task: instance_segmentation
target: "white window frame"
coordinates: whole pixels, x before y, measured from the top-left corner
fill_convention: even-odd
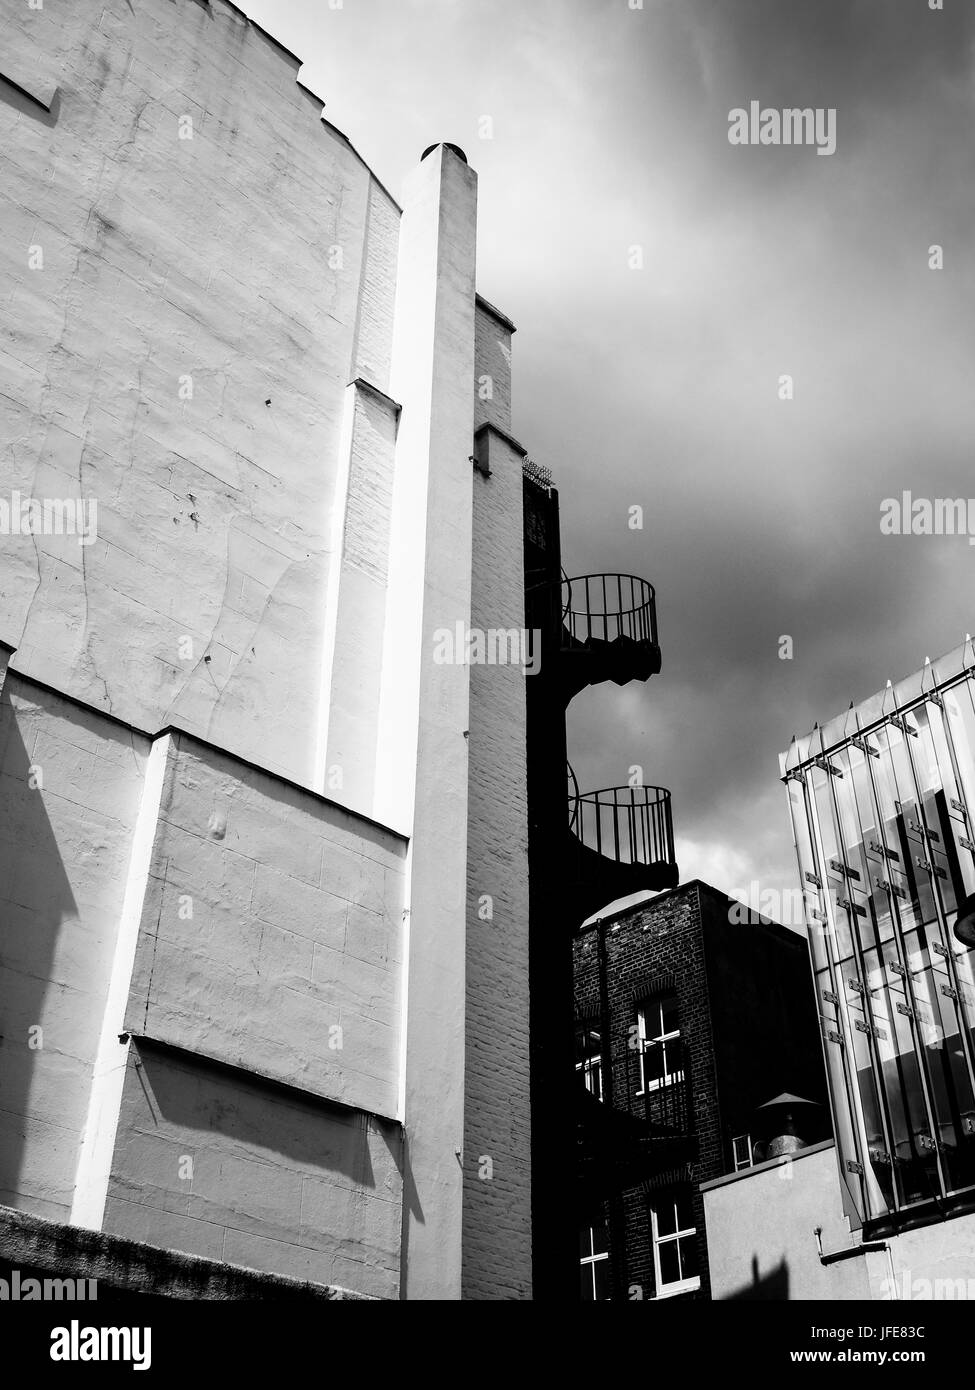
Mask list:
[[[659,1247],[664,1244],[678,1242],[682,1239],[696,1236],[696,1226],[680,1230],[677,1209],[677,1198],[667,1199],[674,1205],[674,1218],[676,1229],[671,1233],[660,1237],[658,1231],[658,1212],[656,1206],[650,1206],[655,1282],[655,1299],[662,1299],[700,1289],[700,1275],[664,1284],[661,1272]],[[678,1243],[678,1260],[680,1260],[680,1249]]]
[[[663,1031],[663,1004],[677,997],[673,994],[666,994],[646,1001],[638,1007],[637,1017],[638,1033],[640,1044],[640,1087],[636,1094],[642,1095],[659,1089],[663,1086],[679,1084],[685,1080],[682,1066],[671,1072],[668,1067],[666,1046],[668,1042],[678,1041],[681,1037],[680,1026],[668,1032]],[[649,1045],[658,1044],[663,1047],[664,1063],[664,1076],[647,1082],[644,1061]],[[648,1011],[656,1031],[648,1034]]]
[[[591,1036],[600,1037],[600,1051],[590,1056],[585,1057],[582,1061],[575,1063],[575,1071],[583,1073],[583,1083],[587,1092],[595,1096],[597,1100],[602,1101],[603,1097],[601,1062],[601,1036],[595,1029],[591,1030],[586,1025],[582,1025],[584,1040],[584,1046],[588,1046],[588,1040]]]
[[[601,1262],[609,1260],[609,1251],[595,1253],[594,1229],[591,1225],[588,1229],[589,1237],[589,1254],[585,1256],[579,1256],[580,1269],[588,1266],[592,1281],[593,1301],[612,1301],[607,1299],[595,1299],[596,1289],[595,1266]]]
[[[739,1172],[754,1165],[753,1147],[750,1133],[732,1137],[732,1155],[734,1171]],[[747,1160],[743,1161],[739,1159],[737,1146],[743,1139],[747,1146]]]

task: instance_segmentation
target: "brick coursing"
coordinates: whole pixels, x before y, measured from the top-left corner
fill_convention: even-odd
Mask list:
[[[462,1296],[466,1299],[529,1299],[531,1295],[531,1208],[528,973],[528,895],[525,677],[519,665],[472,665],[470,690],[464,1178]],[[489,453],[490,477],[473,469],[474,519],[471,627],[520,628],[524,626],[522,459],[505,440],[490,434],[483,446]],[[496,319],[477,308],[477,376],[505,361],[497,346],[504,336]],[[484,894],[491,897],[493,920],[480,920],[479,903]],[[491,1157],[494,1172],[490,1180],[480,1176],[481,1156]],[[489,421],[508,431],[511,421],[492,410]],[[475,427],[485,422],[484,403],[475,402]]]
[[[355,338],[354,365],[350,377],[361,376],[384,391],[388,388],[393,327],[394,293],[396,278],[400,223],[399,210],[375,179],[370,180]]]
[[[511,431],[511,333],[479,301],[476,306],[475,430],[486,422],[505,432]],[[490,378],[491,399],[481,399],[481,385],[485,378]],[[519,546],[524,544],[519,536]],[[519,567],[522,562],[519,551]]]

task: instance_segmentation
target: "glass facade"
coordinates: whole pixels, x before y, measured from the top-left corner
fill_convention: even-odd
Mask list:
[[[952,935],[959,905],[975,888],[975,657],[970,645],[793,744],[781,761],[790,801],[822,1025],[840,1169],[850,1213],[863,1222],[878,1221],[975,1187],[975,986],[973,953]]]

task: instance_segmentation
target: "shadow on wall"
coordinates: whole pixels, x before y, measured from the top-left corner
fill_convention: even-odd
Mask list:
[[[60,107],[60,92],[56,92],[49,108],[41,101],[24,90],[15,83],[0,74],[0,101],[42,125],[52,129],[57,124]]]
[[[318,1175],[341,1174],[357,1187],[369,1189],[376,1187],[365,1117],[238,1069],[141,1038],[130,1059],[119,1135],[125,1134],[125,1146],[115,1151],[112,1184],[138,1190],[148,1170],[158,1174],[160,1167],[148,1154],[161,1141],[185,1145],[186,1138],[193,1135],[199,1148],[213,1148],[227,1155],[272,1155],[282,1160],[282,1167]],[[375,1130],[382,1135],[394,1167],[399,1159],[394,1127],[374,1122]],[[162,1170],[172,1175],[172,1190],[182,1193],[175,1162]],[[214,1189],[211,1200],[227,1196]],[[198,1183],[194,1193],[206,1191]]]
[[[53,1175],[58,1171],[74,1173],[78,1135],[73,1154],[55,1157],[66,1136],[50,1125],[30,1125],[31,1091],[39,1079],[56,1095],[61,1084],[77,1084],[73,1042],[48,1021],[43,1036],[31,1032],[41,1021],[50,992],[65,989],[50,979],[63,925],[79,915],[45,805],[45,791],[30,787],[31,761],[10,696],[10,677],[0,697],[0,1202],[16,1207],[28,1207],[41,1215],[56,1215],[51,1205],[70,1204],[71,1195]],[[23,1179],[27,1157],[39,1160],[37,1200],[25,1195]],[[51,1170],[50,1190],[43,1174]],[[54,1119],[57,1108],[48,1106]]]
[[[274,1273],[396,1297],[401,1219],[398,1126],[336,1106],[228,1066],[141,1038],[130,1049],[103,1224],[106,1233]]]
[[[790,1284],[788,1266],[784,1258],[769,1273],[760,1276],[759,1271],[758,1256],[752,1255],[752,1283],[726,1296],[719,1301],[788,1301],[790,1294]]]

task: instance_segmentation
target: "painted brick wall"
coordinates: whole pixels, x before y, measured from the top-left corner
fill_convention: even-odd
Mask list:
[[[506,432],[511,432],[512,329],[479,298],[476,305],[475,360],[476,383],[475,400],[475,430],[487,422]]]
[[[242,771],[232,759],[179,736],[167,771],[126,1017],[128,1029],[350,1105],[389,1116],[397,1112],[404,841],[263,773]]]
[[[463,1296],[470,1299],[526,1299],[531,1297],[531,1221],[528,990],[528,898],[525,680],[520,665],[472,665],[470,695],[464,1165]],[[522,458],[504,439],[489,434],[479,440],[492,474],[474,471],[474,540],[471,625],[480,629],[524,627]],[[477,307],[477,370],[497,349],[499,326]],[[491,899],[491,921],[478,917],[484,895]],[[483,1156],[491,1160],[494,1172],[488,1180],[479,1176]],[[474,416],[479,424],[483,404],[477,403]]]
[[[385,766],[377,767],[377,734],[384,663],[391,659],[384,649],[391,517],[397,419],[390,401],[361,386],[351,387],[347,409],[351,412],[348,475],[341,562],[333,572],[335,608],[334,646],[330,673],[325,787],[344,804],[366,815],[373,815],[376,783],[389,775]],[[333,792],[337,775],[341,778],[341,792]]]
[[[399,244],[400,216],[398,208],[376,180],[372,178],[369,189],[368,214],[363,250],[363,261],[356,333],[354,369],[349,379],[361,376],[385,392],[388,388],[391,359],[394,300],[390,287],[395,285]]]
[[[98,500],[97,541],[82,549],[73,538],[15,536],[6,541],[0,637],[16,645],[18,669],[149,731],[172,722],[297,780],[311,781],[321,688],[322,624],[343,393],[354,368],[383,386],[388,375],[399,212],[341,134],[319,120],[322,104],[295,84],[298,63],[229,3],[188,0],[85,0],[33,10],[20,0],[0,0],[0,73],[59,94],[50,112],[0,86],[0,165],[5,198],[0,246],[0,366],[10,386],[0,397],[0,432],[9,445],[0,461],[0,494]],[[43,254],[43,267],[30,268],[31,247]]]
[[[78,1152],[114,950],[149,741],[9,674],[0,697],[0,1136],[0,1202],[52,1218],[64,1218],[70,1212]]]
[[[329,1284],[380,1297],[394,1298],[398,1295],[401,1192],[400,1127],[383,1124],[190,1056],[144,1043],[130,1051],[104,1224],[107,1232],[264,1271]]]

